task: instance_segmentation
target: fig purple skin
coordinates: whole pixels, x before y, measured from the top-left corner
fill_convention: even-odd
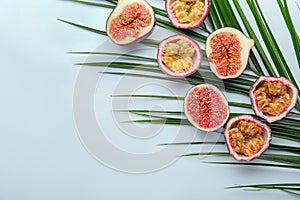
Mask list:
[[[204,0],[204,8],[202,11],[201,16],[196,22],[192,24],[188,23],[180,23],[176,17],[171,5],[174,1],[175,0],[166,0],[165,2],[165,6],[167,14],[170,20],[170,21],[174,27],[181,29],[190,29],[195,28],[201,25],[204,21],[209,13],[210,9],[211,1],[209,0]]]
[[[237,160],[250,161],[258,157],[264,152],[268,149],[270,143],[272,138],[271,134],[271,130],[268,125],[254,118],[250,115],[239,115],[241,116],[234,117],[230,119],[227,123],[224,133],[224,135],[228,150],[231,155]],[[232,145],[230,135],[230,131],[231,129],[236,127],[236,125],[240,120],[244,120],[246,121],[255,123],[258,126],[262,128],[262,135],[264,139],[264,143],[260,149],[255,153],[249,156],[246,156],[235,151],[233,146]]]
[[[149,36],[152,32],[154,28],[156,22],[154,12],[150,4],[144,0],[119,0],[116,6],[108,18],[106,24],[106,32],[109,38],[115,43],[119,45],[126,45],[141,41]]]
[[[287,78],[283,77],[279,77],[261,76],[253,83],[250,89],[249,95],[252,103],[252,107],[257,116],[258,116],[264,119],[269,123],[270,123],[283,119],[290,111],[296,104],[297,100],[298,92],[298,90]],[[287,92],[290,96],[290,101],[289,105],[284,108],[284,110],[278,113],[274,116],[267,114],[262,112],[259,107],[256,98],[256,91],[258,88],[263,82],[274,82],[281,83],[287,87]]]
[[[157,60],[159,68],[166,74],[174,78],[183,78],[193,74],[200,68],[202,61],[202,53],[200,47],[197,42],[196,42],[191,38],[185,35],[181,34],[178,34],[171,36],[161,41],[158,48],[157,56]],[[163,61],[163,57],[165,53],[166,45],[171,42],[175,42],[179,40],[182,40],[195,50],[195,52],[193,56],[192,55],[193,64],[190,68],[185,71],[176,72],[171,70],[168,66],[165,65]]]

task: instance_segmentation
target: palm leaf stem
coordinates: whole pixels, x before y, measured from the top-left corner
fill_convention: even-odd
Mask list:
[[[157,62],[157,59],[156,58],[152,58],[143,56],[136,55],[123,53],[104,52],[67,52],[70,54],[87,55],[101,55],[116,56],[129,58],[134,59],[140,60],[153,62]]]
[[[107,36],[106,32],[98,29],[93,28],[83,25],[76,23],[61,19],[56,19],[64,23],[80,28],[84,30],[88,31],[102,35]],[[158,44],[155,40],[149,39],[144,39],[144,40],[139,43],[141,43],[151,46],[157,47],[158,45]]]
[[[117,0],[103,0],[106,1],[115,5],[117,4]]]
[[[95,6],[100,7],[112,9],[116,6],[112,5],[106,4],[95,2],[90,1],[76,0],[64,0],[62,1],[67,1],[71,2],[78,3],[91,6]]]
[[[300,155],[300,147],[294,146],[283,145],[277,144],[273,144],[271,143],[269,147],[269,150],[282,151],[288,152]],[[158,146],[176,145],[225,145],[225,142],[204,142],[199,141],[195,142],[184,142],[170,143],[166,143],[158,144]]]
[[[134,122],[137,123],[143,123],[160,124],[177,125],[189,125],[191,124],[187,121],[189,120],[184,120],[172,119],[166,118],[164,119],[148,119],[142,120],[144,119],[135,120],[125,121],[122,123],[130,123]]]
[[[300,192],[299,194],[300,188],[300,184],[298,183],[280,183],[278,184],[258,184],[244,185],[240,185],[227,187],[224,189],[240,189],[247,188],[258,189],[275,190],[280,190],[288,193],[293,195],[300,196]]]
[[[138,114],[139,113],[153,113],[166,115],[170,114],[174,115],[174,114],[178,115],[182,115],[183,113],[182,111],[178,111],[174,110],[170,111],[156,110],[139,110],[132,109],[128,110],[112,110],[115,112],[126,112]]]
[[[227,187],[227,189],[235,188],[250,187],[255,187],[259,186],[266,187],[271,187],[273,188],[274,186],[281,187],[288,187],[286,186],[295,187],[300,187],[300,183],[282,183],[278,184],[262,184],[256,185],[258,184],[251,185],[253,184],[249,185],[233,186]]]
[[[229,82],[230,81],[224,81],[224,82],[215,79],[213,74],[211,73],[213,72],[206,72],[202,71],[200,76],[191,76],[185,79],[191,82],[190,83],[195,85],[200,83],[204,83],[205,80],[209,80],[221,87],[225,87],[227,90],[234,91],[239,93],[248,94],[248,88],[241,87],[241,83],[245,84],[245,86],[250,85],[251,81],[244,79],[238,78],[240,79],[233,80]],[[110,67],[115,68],[130,69],[134,69],[159,73],[161,73],[162,72],[158,69],[157,65],[143,64],[124,62],[95,62],[91,63],[77,63],[76,65],[92,66],[97,67]],[[144,74],[140,74],[140,76],[144,77]],[[176,79],[172,81],[178,81],[180,80]],[[161,79],[161,76],[156,78]],[[138,74],[134,75],[138,77]]]
[[[128,69],[132,69],[146,71],[157,73],[161,74],[161,70],[158,68],[157,64],[134,63],[133,63],[125,62],[93,62],[89,63],[78,63],[74,65],[76,65],[96,67],[108,67],[115,68]],[[225,87],[242,93],[247,94],[250,86],[252,82],[246,79],[238,78],[237,79],[230,81],[225,81],[223,82]],[[189,81],[193,81],[190,83],[194,83],[196,84],[205,81],[211,81],[221,86],[222,86],[222,81],[218,80],[216,80],[215,76],[211,71],[207,72],[200,69],[199,71],[199,75],[197,75],[191,76],[186,79]],[[241,87],[242,84],[248,88]]]
[[[190,125],[187,120],[186,118],[180,118],[170,117],[160,116],[153,114],[154,112],[150,110],[147,111],[149,112],[135,112],[132,110],[131,109],[131,113],[134,113],[138,115],[145,116],[149,117],[160,118],[159,120],[155,119],[139,120],[134,120],[130,122],[134,122],[153,123],[168,124],[172,119],[172,124],[183,125],[181,124]],[[299,142],[300,141],[300,137],[298,133],[299,131],[299,129],[294,129],[291,127],[289,127],[289,131],[287,133],[286,128],[275,128],[270,125],[272,129],[272,135],[276,137],[286,139],[295,141]],[[238,114],[235,113],[231,113],[230,116],[234,116]]]
[[[155,95],[141,94],[132,94],[128,95],[125,94],[121,95],[112,95],[112,97],[127,97],[142,98],[157,98],[162,99],[177,100],[184,100],[184,97],[174,96],[159,95]]]
[[[177,33],[184,34],[196,40],[200,41],[204,43],[206,42],[207,36],[206,36],[195,31],[189,30],[178,29],[173,26],[170,22],[159,18],[157,18],[156,21],[157,24],[162,27]]]
[[[189,79],[189,82],[185,81],[187,80],[179,79],[175,79],[167,77],[151,75],[141,74],[132,73],[118,72],[101,72],[104,74],[116,75],[120,75],[136,77],[140,77],[157,79],[171,81],[176,82],[180,82],[186,84],[198,85],[199,84],[204,83],[206,82],[200,79],[197,80]],[[248,95],[248,90],[236,84],[232,83],[223,83],[219,81],[213,80],[212,81],[216,87],[224,87],[225,85],[226,90],[229,91],[241,94]]]
[[[104,31],[93,28],[86,26],[76,23],[61,19],[57,18],[59,19],[56,19],[62,22],[66,23],[70,25],[75,26],[82,29],[95,33],[107,36],[106,32]]]
[[[132,54],[121,53],[105,52],[96,52],[87,51],[83,52],[68,52],[69,54],[82,55],[104,55],[113,56],[117,56],[134,59],[145,61],[153,62],[157,63],[157,59],[155,58],[148,57],[144,56],[140,56]],[[253,82],[249,80],[248,79],[253,79],[253,80],[257,78],[257,76],[244,72],[243,72],[240,77],[241,78],[245,77],[244,78],[244,80],[249,84]],[[206,70],[210,72],[210,67],[205,65],[202,65],[200,69],[201,70]],[[205,60],[207,59],[205,56],[201,58]],[[152,41],[159,42],[155,40],[154,40]],[[246,77],[247,79],[245,79]]]
[[[300,163],[299,165],[300,157],[300,156],[296,155],[275,154],[269,154],[265,153],[258,158],[259,160],[263,160],[278,163],[283,164],[286,166],[293,166],[298,169],[300,169]],[[185,157],[204,156],[226,156],[226,157],[230,156],[230,153],[226,152],[197,152],[193,153],[189,153],[181,155],[179,156],[181,157]],[[266,163],[265,163],[266,165],[268,164]],[[240,162],[235,162],[238,163]]]
[[[254,166],[271,167],[285,168],[296,169],[300,169],[300,165],[294,165],[290,164],[292,165],[283,164],[279,164],[263,163],[250,163],[234,162],[203,162],[208,164],[227,165],[239,165],[250,166]]]
[[[152,94],[125,94],[121,95],[113,95],[113,97],[125,97],[144,98],[157,98],[175,100],[184,100],[185,97],[181,96],[160,95]],[[282,127],[283,128],[288,126],[300,128],[299,120],[292,118],[292,116],[287,116],[287,117],[280,121],[275,123],[273,123],[269,126],[280,127]],[[231,106],[246,108],[252,109],[252,105],[247,103],[237,102],[228,101],[228,104]],[[295,115],[295,117],[299,117],[300,114],[298,113],[290,112],[290,115]],[[231,113],[235,116],[243,114],[246,114],[244,113]],[[252,114],[250,114],[253,116],[256,116]]]

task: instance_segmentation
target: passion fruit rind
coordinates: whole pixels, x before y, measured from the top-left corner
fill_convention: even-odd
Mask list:
[[[282,119],[287,116],[287,115],[297,103],[298,90],[293,84],[291,81],[284,77],[283,77],[282,77],[260,76],[252,85],[249,92],[250,98],[252,103],[252,107],[257,116],[258,116],[264,119],[269,123],[271,123]],[[258,94],[257,90],[261,87],[263,83],[273,83],[277,84],[280,83],[280,85],[286,86],[286,95],[288,96],[288,100],[285,101],[289,103],[287,104],[281,109],[276,113],[272,114],[272,115],[266,112],[264,112],[259,104],[261,104],[262,103],[257,100],[260,100],[266,97],[259,97]],[[271,105],[272,107],[276,106],[276,102],[278,105],[279,103],[277,102],[284,103],[284,98],[281,98],[280,94],[272,96],[267,96],[268,99],[265,104],[270,104],[270,99],[274,99],[272,100],[271,101]],[[276,99],[280,99],[280,101],[275,102]],[[277,89],[281,89],[280,87]]]
[[[206,45],[206,53],[209,60],[209,64],[212,71],[215,75],[221,79],[235,78],[241,75],[246,68],[248,62],[249,54],[251,49],[254,45],[254,40],[245,36],[242,32],[234,28],[230,27],[227,27],[216,30],[207,38]]]
[[[173,26],[180,29],[190,29],[195,28],[201,25],[204,21],[209,13],[210,9],[211,1],[209,0],[192,0],[188,1],[184,0],[166,0],[165,2],[165,6],[167,14]]]
[[[226,144],[230,154],[237,160],[248,161],[250,161],[256,158],[257,158],[264,152],[268,149],[270,143],[272,138],[271,134],[271,130],[268,125],[256,119],[250,115],[239,115],[241,116],[234,117],[230,119],[227,123],[224,133]],[[232,136],[230,132],[230,130],[231,130],[235,129],[240,121],[244,121],[253,124],[259,128],[260,132],[260,136],[259,137],[263,138],[263,142],[256,151],[247,156],[244,154],[236,152],[237,151],[234,146]],[[246,135],[245,137],[250,137]]]
[[[115,43],[122,46],[127,45],[141,41],[148,37],[153,31],[156,21],[155,15],[153,10],[151,6],[147,1],[143,0],[119,0],[116,6],[109,16],[106,23],[106,32],[109,38]]]
[[[190,123],[198,129],[204,131],[211,132],[209,131],[214,131],[220,128],[225,124],[228,119],[230,111],[229,110],[229,106],[226,98],[222,92],[216,87],[210,84],[201,84],[191,88],[187,93],[184,102],[184,111],[187,118]]]
[[[161,41],[159,45],[157,55],[157,59],[158,65],[162,72],[174,78],[183,78],[193,74],[200,68],[202,61],[202,52],[197,42],[196,42],[191,38],[185,35],[181,34],[175,34]],[[165,58],[163,57],[167,55],[167,50],[169,51],[167,56],[171,56],[172,52],[174,58],[178,57],[178,59],[186,59],[180,54],[184,54],[184,56],[187,56],[190,61],[191,65],[188,67],[184,67],[184,65],[180,63],[178,63],[178,67],[174,70],[169,66],[167,66],[167,64],[164,59]],[[174,51],[171,48],[171,51],[168,50],[170,42],[171,43],[178,43],[179,40],[180,44],[174,46],[181,46],[181,49]],[[192,53],[189,52],[192,51]]]

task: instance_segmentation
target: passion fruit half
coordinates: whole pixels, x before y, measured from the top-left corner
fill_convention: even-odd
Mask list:
[[[176,27],[176,28],[185,29],[195,28],[202,24],[209,12],[210,8],[210,0],[166,0],[165,5],[166,11],[172,25]]]
[[[176,34],[165,39],[161,41],[158,48],[157,59],[158,65],[163,72],[168,75],[175,78],[183,78],[190,75],[194,73],[198,70],[201,65],[202,61],[202,53],[199,45],[192,39],[187,36],[180,34]]]
[[[212,33],[207,39],[206,46],[206,53],[208,57],[211,70],[213,71],[215,75],[221,79],[235,78],[239,76],[245,69],[248,63],[249,53],[251,49],[254,45],[254,40],[247,37],[240,31],[234,28],[229,27],[225,27],[217,30]]]
[[[119,45],[126,45],[144,39],[151,34],[152,31],[155,24],[155,16],[152,7],[144,0],[119,0],[116,6],[108,18],[106,25],[106,30],[107,34],[112,41]]]
[[[234,117],[229,120],[227,124],[224,132],[224,136],[226,141],[227,147],[231,155],[237,160],[251,161],[255,158],[259,157],[262,153],[268,149],[271,139],[271,130],[269,126],[258,120],[254,118],[250,115],[239,115],[241,116]]]
[[[229,108],[227,100],[221,91],[216,87],[210,84],[201,84],[196,86],[195,86],[189,90],[185,98],[184,103],[184,111],[186,116],[190,123],[200,130],[205,131],[212,131],[216,130],[220,128],[224,125],[227,120],[229,116]]]
[[[252,103],[252,107],[256,114],[258,116],[264,119],[270,123],[283,119],[290,111],[296,104],[297,100],[298,93],[298,89],[285,77],[275,77],[261,76],[254,82],[250,89],[250,98]]]

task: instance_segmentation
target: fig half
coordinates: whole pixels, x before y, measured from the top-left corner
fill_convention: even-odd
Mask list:
[[[187,36],[181,34],[177,34],[167,38],[160,42],[158,49],[157,57],[157,61],[160,68],[164,73],[172,77],[177,78],[183,78],[190,75],[194,73],[198,70],[201,65],[202,59],[202,53],[199,45],[192,39]]]
[[[227,100],[221,91],[216,87],[210,84],[201,84],[196,86],[195,86],[189,90],[185,98],[184,103],[184,111],[186,116],[190,123],[200,130],[207,131],[212,131],[216,130],[220,128],[224,125],[227,120],[229,116],[229,108]]]
[[[298,90],[289,80],[284,77],[275,77],[261,76],[253,83],[250,89],[250,98],[252,103],[252,107],[256,115],[264,119],[270,123],[283,119],[296,104],[298,94]]]
[[[185,29],[195,28],[202,24],[209,12],[210,8],[210,0],[166,0],[165,5],[166,11],[172,25],[176,27],[176,28]]]
[[[271,138],[271,130],[269,126],[254,118],[250,115],[239,115],[241,116],[234,117],[229,120],[227,124],[224,132],[224,136],[226,141],[227,147],[231,155],[237,160],[251,161],[255,158],[259,157],[262,153],[268,149]]]
[[[229,27],[225,27],[217,30],[212,33],[207,39],[206,46],[206,53],[208,57],[211,70],[213,71],[215,75],[221,79],[234,78],[238,77],[245,69],[248,62],[249,54],[250,50],[254,45],[254,40],[247,37],[241,32],[234,28]]]
[[[113,10],[108,18],[106,25],[106,30],[107,34],[112,41],[119,45],[126,45],[143,39],[150,35],[152,31],[155,24],[155,16],[152,7],[144,0],[118,0],[118,2],[114,10]]]

